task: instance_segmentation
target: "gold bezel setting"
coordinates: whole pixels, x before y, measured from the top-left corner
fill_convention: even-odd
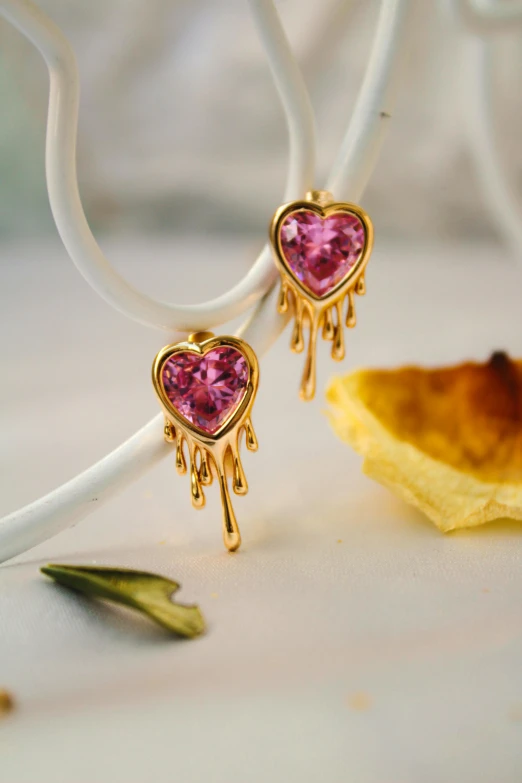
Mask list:
[[[218,336],[207,332],[192,334],[187,341],[166,346],[156,355],[152,369],[152,382],[165,415],[165,441],[176,444],[176,466],[179,474],[185,474],[188,470],[185,455],[185,443],[189,453],[192,505],[197,508],[203,508],[206,502],[203,487],[212,484],[214,476],[218,480],[223,508],[223,534],[225,545],[229,551],[237,551],[242,541],[233,509],[228,487],[228,479],[232,479],[232,489],[235,494],[244,495],[249,489],[239,454],[241,436],[244,431],[247,450],[256,451],[258,447],[257,441],[250,417],[259,381],[259,370],[257,358],[252,348],[238,337]],[[231,347],[241,353],[247,363],[249,375],[247,385],[241,400],[217,430],[212,433],[201,430],[184,417],[171,403],[164,388],[162,373],[165,362],[178,354],[190,352],[202,357],[210,351],[220,347]]]
[[[332,341],[332,358],[339,362],[345,355],[343,324],[343,299],[347,299],[346,326],[352,328],[356,325],[355,295],[363,295],[366,290],[364,273],[373,245],[373,228],[371,220],[365,211],[358,205],[346,202],[335,202],[330,194],[325,191],[311,191],[305,199],[284,204],[274,214],[270,228],[270,239],[276,264],[281,275],[281,285],[278,307],[279,313],[287,313],[291,307],[294,320],[290,349],[297,354],[304,350],[304,325],[308,321],[309,335],[307,356],[301,384],[300,397],[306,400],[313,399],[315,394],[316,358],[316,344],[318,331],[321,327],[323,339]],[[281,242],[281,228],[288,215],[300,211],[313,212],[323,219],[341,213],[355,215],[362,223],[365,235],[365,243],[359,258],[341,281],[333,289],[322,296],[317,296],[298,279],[286,261]]]

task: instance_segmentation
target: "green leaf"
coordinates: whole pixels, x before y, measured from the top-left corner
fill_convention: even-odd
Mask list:
[[[53,578],[56,582],[90,596],[95,596],[128,606],[141,612],[166,629],[179,635],[190,638],[197,636],[205,630],[205,622],[198,606],[175,603],[172,599],[173,594],[179,589],[180,585],[172,580],[151,573],[119,568],[75,566],[50,564],[41,568],[41,572]]]

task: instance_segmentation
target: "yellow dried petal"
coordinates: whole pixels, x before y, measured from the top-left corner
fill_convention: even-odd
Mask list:
[[[393,370],[360,370],[342,378],[332,378],[327,391],[328,415],[335,432],[364,457],[363,469],[366,474],[387,486],[403,499],[420,509],[444,532],[478,525],[500,518],[522,519],[522,362],[510,360],[504,353],[495,353],[486,364],[470,363],[437,369],[410,367]]]

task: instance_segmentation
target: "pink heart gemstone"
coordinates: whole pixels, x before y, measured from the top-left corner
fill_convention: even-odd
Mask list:
[[[203,356],[187,351],[175,354],[164,363],[161,372],[162,382],[167,396],[174,409],[185,419],[200,430],[209,434],[214,434],[241,402],[246,392],[249,379],[249,368],[245,357],[237,350],[229,346],[223,346],[209,351]]]
[[[326,297],[350,272],[362,254],[366,239],[366,233],[362,222],[355,214],[340,212],[324,218],[309,210],[299,210],[289,214],[281,225],[280,237],[283,254],[291,270],[304,287],[318,298]]]

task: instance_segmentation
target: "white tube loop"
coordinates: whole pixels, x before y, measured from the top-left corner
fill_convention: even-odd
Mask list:
[[[50,493],[3,518],[0,522],[0,562],[7,560],[54,536],[89,514],[103,502],[128,485],[170,452],[163,438],[164,417],[160,414],[108,455],[85,471]]]
[[[522,254],[522,212],[513,188],[510,184],[496,141],[493,118],[493,56],[491,35],[500,32],[517,32],[522,23],[522,2],[497,2],[490,0],[444,0],[444,5],[454,20],[462,24],[468,34],[464,43],[464,72],[463,89],[468,138],[485,203],[504,240],[519,258]]]
[[[351,120],[325,189],[333,193],[338,200],[348,200],[358,203],[373,171],[391,116],[391,104],[401,62],[401,54],[403,50],[403,37],[407,31],[404,21],[410,0],[390,0],[382,2],[376,30],[368,64]]]
[[[39,49],[49,69],[50,88],[46,148],[46,169],[50,204],[58,230],[68,253],[82,275],[100,296],[122,313],[141,323],[169,331],[192,331],[210,328],[242,314],[264,295],[276,279],[276,272],[267,245],[242,281],[225,294],[209,302],[193,305],[178,305],[156,300],[140,292],[115,271],[100,249],[87,223],[79,194],[76,169],[76,144],[79,96],[79,80],[74,52],[61,30],[29,0],[1,0],[0,12]],[[301,197],[312,186],[314,159],[314,122],[306,88],[271,0],[250,0],[261,38],[267,49],[267,54],[286,115],[290,138],[289,168],[285,193],[285,200]]]
[[[511,186],[496,143],[493,119],[493,91],[492,78],[493,54],[491,41],[474,36],[469,36],[466,42],[466,71],[465,88],[468,137],[483,195],[489,213],[495,221],[503,238],[517,256],[522,257],[522,211],[518,203],[514,190]]]
[[[263,44],[273,78],[285,111],[290,141],[289,150],[290,163],[284,201],[296,200],[313,188],[315,171],[315,118],[306,86],[272,0],[249,0],[252,16]],[[274,266],[270,254],[270,265]]]
[[[86,471],[47,495],[0,520],[0,562],[12,558],[51,537],[100,506],[102,502],[131,481],[144,473],[171,450],[162,437],[162,415],[158,415],[117,449]],[[336,190],[361,193],[376,162],[378,148],[383,141],[385,128],[380,115],[383,97],[389,95],[390,83],[394,79],[399,57],[399,40],[406,23],[408,0],[381,0],[381,12],[366,76],[361,87],[356,109],[345,138],[357,141],[343,146],[342,167],[350,188],[345,188],[343,178],[331,175],[329,182],[336,182]],[[259,356],[266,352],[286,325],[286,319],[277,313],[276,302],[277,293],[274,287],[258,304],[252,315],[239,331],[240,335],[250,343]],[[283,54],[284,46],[273,38],[282,34],[277,24],[272,24],[268,2],[250,1],[273,69],[288,74],[288,86],[299,72],[290,50]],[[296,99],[301,105],[289,111],[295,121],[302,111],[307,115],[305,122],[309,129],[304,131],[289,122],[290,134],[304,133],[302,145],[294,141],[294,167],[306,166],[306,173],[301,173],[303,183],[312,173],[312,159],[305,152],[307,144],[313,145],[312,125],[302,95]],[[7,7],[18,6],[28,7],[22,0],[3,0]],[[41,28],[39,26],[34,42],[42,51]],[[377,46],[385,45],[385,57],[377,52]],[[24,32],[22,16],[18,16],[19,28]],[[370,136],[371,142],[364,143],[363,134]],[[387,35],[383,27],[385,21],[389,26]],[[294,199],[294,193],[286,193],[289,199]],[[286,58],[285,62],[279,62],[278,57]]]

